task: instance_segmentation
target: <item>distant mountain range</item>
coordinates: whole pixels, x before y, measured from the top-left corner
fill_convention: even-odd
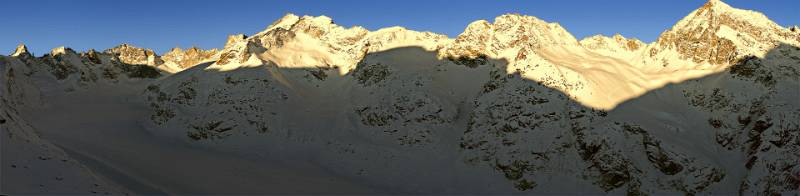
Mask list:
[[[558,24],[519,14],[500,15],[491,22],[482,20],[471,23],[455,38],[397,27],[369,31],[361,27],[342,28],[327,17],[286,15],[256,35],[230,35],[222,49],[176,48],[164,54],[125,44],[102,51],[77,52],[62,46],[41,57],[32,56],[22,44],[9,56],[0,56],[0,127],[2,142],[1,193],[161,193],[184,194],[209,193],[296,193],[294,187],[273,185],[262,181],[270,175],[248,178],[224,172],[249,172],[218,164],[209,156],[248,161],[275,169],[274,161],[296,165],[307,177],[271,175],[278,179],[302,179],[296,190],[305,193],[509,193],[716,194],[771,194],[800,192],[800,28],[779,26],[761,13],[733,8],[721,1],[711,0],[664,32],[652,44],[619,35],[609,37],[598,35],[579,40]],[[162,160],[199,166],[168,166],[140,160]],[[191,179],[191,175],[203,175],[224,183]],[[330,185],[318,179],[330,177],[345,184]]]

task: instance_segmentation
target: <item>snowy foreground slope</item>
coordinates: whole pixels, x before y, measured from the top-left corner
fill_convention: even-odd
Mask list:
[[[124,45],[103,51],[77,52],[61,47],[42,57],[34,57],[22,46],[10,56],[0,56],[2,95],[2,160],[0,193],[166,193],[177,194],[356,193],[574,193],[663,194],[685,193],[748,194],[799,193],[800,181],[800,29],[780,27],[760,13],[732,8],[721,1],[712,0],[688,15],[651,44],[618,35],[612,37],[596,36],[578,40],[559,25],[533,17],[509,14],[487,21],[474,21],[457,38],[394,27],[371,31],[358,27],[346,28],[334,24],[330,18],[287,15],[253,36],[231,35],[222,49],[175,49],[160,56],[147,49]]]
[[[3,79],[0,83],[3,88],[0,94],[0,124],[2,131],[0,154],[2,169],[0,169],[0,193],[9,194],[77,194],[107,194],[111,193],[116,194],[129,193],[126,189],[108,181],[104,178],[74,159],[71,155],[52,143],[41,138],[38,131],[31,122],[22,117],[20,112],[43,103],[40,97],[40,90],[33,84],[33,78],[27,77],[29,73],[34,72],[29,67],[19,66],[19,60],[6,57],[0,57],[0,70],[3,70]],[[19,48],[19,52],[24,52],[25,48]],[[21,59],[28,58],[23,55]]]

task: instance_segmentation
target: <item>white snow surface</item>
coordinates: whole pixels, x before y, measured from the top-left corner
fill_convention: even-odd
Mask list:
[[[397,27],[369,31],[361,27],[343,28],[328,18],[288,14],[254,36],[232,35],[221,50],[177,49],[159,57],[150,50],[124,45],[102,52],[76,52],[63,46],[42,57],[33,57],[22,44],[11,56],[0,56],[2,162],[0,188],[2,194],[130,193],[139,194],[378,194],[382,193],[497,194],[537,193],[542,194],[751,194],[798,193],[800,182],[800,33],[775,24],[761,13],[733,8],[718,0],[711,0],[666,31],[656,42],[646,43],[620,35],[587,37],[579,41],[560,25],[530,16],[507,14],[490,21],[474,21],[456,38]]]

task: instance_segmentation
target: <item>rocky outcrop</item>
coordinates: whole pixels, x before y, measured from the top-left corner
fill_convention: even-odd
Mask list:
[[[545,47],[565,45],[579,45],[578,41],[558,23],[551,23],[544,21],[532,16],[525,16],[517,14],[505,14],[495,18],[494,23],[490,23],[484,20],[475,21],[467,26],[466,30],[455,39],[452,44],[447,46],[444,50],[445,56],[452,56],[456,57],[463,56],[474,58],[482,54],[492,56],[496,56],[507,49],[536,49]]]
[[[28,58],[33,56],[28,50],[27,46],[23,44],[19,44],[15,50],[14,53],[11,54],[11,56],[16,57],[24,58]]]
[[[184,50],[180,48],[174,48],[161,56],[161,58],[166,62],[174,63],[181,69],[186,69],[194,66],[201,63],[206,62],[213,61],[217,60],[219,53],[218,49],[205,50],[195,47],[191,47],[190,49]]]
[[[175,48],[160,56],[150,49],[136,47],[128,44],[122,44],[118,46],[104,51],[104,53],[109,54],[120,60],[122,63],[134,65],[145,65],[153,67],[165,72],[172,73],[178,72],[204,62],[216,61],[219,55],[219,51],[217,49],[205,50],[195,47],[190,48],[185,50],[180,48]]]
[[[673,53],[678,54],[680,58],[695,63],[708,63],[714,65],[731,65],[738,59],[748,55],[755,55],[760,57],[769,50],[781,43],[800,45],[800,37],[792,35],[791,31],[776,24],[760,13],[752,11],[736,9],[718,0],[710,0],[700,8],[691,13],[661,35],[652,47],[647,49],[648,56],[657,60],[669,60],[667,56]]]
[[[214,64],[217,65],[227,65],[233,63],[235,63],[239,65],[244,64],[256,55],[257,55],[266,50],[262,47],[259,44],[250,39],[246,39],[243,35],[240,36],[229,36],[226,46],[223,50],[219,52],[218,58]],[[262,63],[259,60],[258,63]]]
[[[156,55],[150,51],[125,45],[103,52],[98,52],[94,50],[79,53],[68,47],[60,47],[52,49],[49,53],[41,57],[35,57],[29,53],[24,45],[20,45],[11,56],[5,57],[11,66],[20,71],[27,76],[35,76],[45,78],[52,78],[52,82],[56,82],[49,87],[54,88],[59,88],[65,91],[71,91],[88,88],[99,83],[117,83],[121,80],[140,78],[157,78],[163,74],[155,63],[154,59],[158,59]]]
[[[131,64],[147,65],[154,66],[163,64],[164,62],[153,50],[149,49],[140,48],[126,44],[122,44],[118,46],[110,49],[108,49],[103,52],[117,56],[122,63]]]
[[[585,38],[580,41],[580,44],[587,49],[604,55],[616,57],[627,58],[631,58],[632,56],[637,55],[647,46],[647,44],[635,38],[626,38],[619,34],[616,34],[611,37],[607,37],[602,35],[597,35]]]

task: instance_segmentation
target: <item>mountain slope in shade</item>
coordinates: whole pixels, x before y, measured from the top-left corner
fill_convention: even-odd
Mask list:
[[[0,56],[0,68],[4,74],[0,83],[4,87],[0,93],[0,127],[2,127],[2,135],[0,141],[2,145],[0,157],[2,161],[0,172],[0,193],[7,194],[127,194],[129,192],[125,189],[96,174],[89,168],[75,160],[67,153],[57,146],[46,140],[40,138],[39,133],[25,118],[21,117],[20,112],[28,107],[36,107],[27,104],[41,104],[38,90],[32,83],[31,79],[25,75],[29,70],[23,67],[9,65],[7,57]],[[12,56],[25,59],[31,56],[25,47],[21,45]]]
[[[558,24],[532,17],[506,13],[491,21],[474,21],[456,38],[397,27],[369,31],[360,27],[342,28],[327,17],[287,15],[253,36],[231,35],[221,50],[174,50],[160,57],[148,50],[125,45],[103,52],[77,52],[61,47],[42,57],[32,57],[23,46],[7,59],[6,79],[10,69],[21,70],[31,82],[8,83],[7,101],[31,107],[20,114],[36,126],[36,111],[48,111],[47,100],[70,96],[91,97],[93,92],[110,86],[136,93],[124,93],[115,103],[145,111],[127,123],[139,125],[146,135],[170,142],[157,144],[175,152],[172,142],[198,149],[208,149],[273,167],[276,159],[302,166],[300,178],[319,176],[306,190],[330,186],[322,180],[335,175],[341,191],[364,192],[350,183],[394,193],[501,193],[754,194],[796,193],[800,188],[800,101],[800,31],[776,25],[760,13],[732,8],[721,1],[711,0],[663,33],[655,43],[643,43],[634,38],[595,36],[579,40]],[[122,170],[135,175],[140,182],[175,193],[186,193],[145,172]],[[225,188],[192,180],[179,187]],[[247,184],[247,180],[225,177],[226,182]],[[85,147],[86,152],[109,153]],[[161,167],[141,166],[155,171]],[[68,138],[81,135],[58,134]]]

